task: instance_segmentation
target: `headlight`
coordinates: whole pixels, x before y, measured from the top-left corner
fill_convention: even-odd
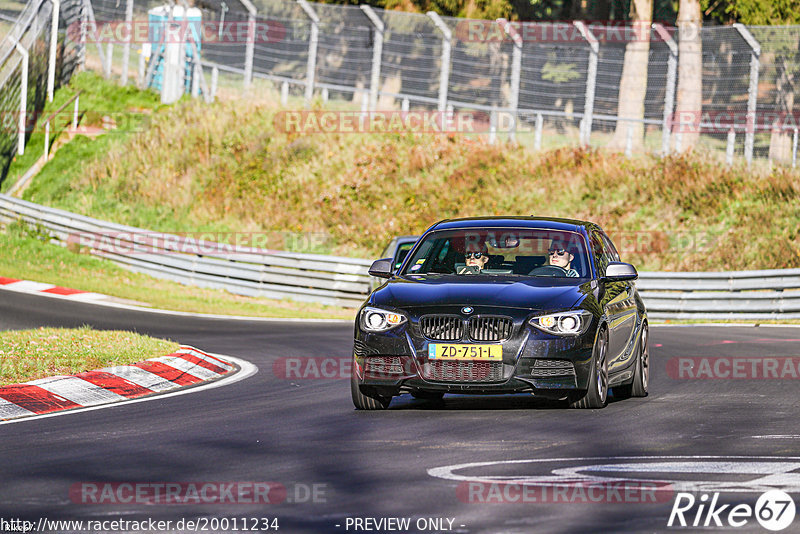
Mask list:
[[[591,323],[592,313],[585,310],[575,310],[577,311],[562,312],[539,316],[530,319],[529,324],[545,332],[558,335],[579,335],[585,333]]]
[[[362,310],[360,318],[361,329],[370,332],[383,332],[407,322],[407,317],[402,313],[390,311],[378,308],[367,307]]]

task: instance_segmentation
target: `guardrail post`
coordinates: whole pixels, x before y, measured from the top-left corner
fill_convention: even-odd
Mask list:
[[[381,19],[369,5],[364,4],[359,6],[375,27],[376,35],[374,41],[370,83],[369,106],[370,111],[376,111],[380,81],[380,75],[385,26]]]
[[[314,90],[316,68],[316,64],[319,36],[319,27],[320,19],[309,3],[305,0],[296,0],[311,21],[310,38],[309,43],[305,93],[304,97],[306,107],[310,106]]]
[[[748,166],[751,165],[754,145],[754,136],[756,125],[757,96],[761,48],[758,42],[747,29],[744,25],[737,23],[733,25],[751,49],[751,54],[748,93],[747,116],[747,123],[745,135],[745,156]]]
[[[49,102],[53,102],[56,63],[57,41],[59,20],[60,4],[60,0],[52,0],[53,8],[52,7],[51,25],[48,63],[47,86],[47,98]]]
[[[448,94],[452,40],[452,32],[437,13],[430,11],[426,15],[431,18],[434,24],[443,35],[440,74],[440,78],[437,110],[442,113],[446,111]]]
[[[513,41],[512,66],[510,85],[509,106],[512,114],[509,135],[509,140],[516,143],[516,133],[518,118],[517,109],[518,111],[519,92],[521,73],[521,66],[523,41],[521,35],[506,19],[500,18],[495,21],[503,28],[505,32]]]
[[[676,42],[666,30],[662,24],[654,23],[652,27],[669,48],[669,53],[666,84],[665,88],[664,107],[662,123],[662,157],[670,154],[670,142],[672,123],[672,116],[674,111],[678,56],[678,47]]]
[[[13,35],[9,34],[8,38],[14,43],[16,51],[22,56],[21,67],[20,96],[18,127],[18,140],[17,155],[24,155],[25,145],[27,105],[28,76],[29,64],[29,53]]]
[[[128,74],[130,59],[130,50],[134,32],[133,23],[133,4],[134,0],[126,0],[126,4],[125,19],[128,31],[127,30],[128,35],[123,46],[122,55],[122,72],[120,82],[122,86],[126,86],[128,82],[129,72]]]
[[[592,129],[593,115],[593,109],[595,97],[597,69],[599,50],[599,43],[584,22],[580,21],[572,21],[575,26],[589,45],[590,49],[590,54],[588,67],[583,118],[581,122],[580,142],[582,146],[589,146]]]

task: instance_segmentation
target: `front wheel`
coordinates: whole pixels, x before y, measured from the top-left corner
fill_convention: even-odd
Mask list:
[[[607,332],[604,328],[598,335],[593,352],[592,363],[592,370],[589,383],[589,387],[585,395],[580,399],[570,404],[571,408],[590,409],[603,408],[607,405],[608,389],[607,346],[608,342]]]
[[[355,369],[355,361],[351,375],[351,394],[354,406],[359,410],[382,410],[388,408],[391,401],[391,397],[375,396],[370,396],[363,394],[360,390]]]

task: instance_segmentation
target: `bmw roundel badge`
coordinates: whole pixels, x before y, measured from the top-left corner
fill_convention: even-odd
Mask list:
[[[461,310],[463,314],[471,314],[474,310],[472,307],[468,306],[464,307]]]

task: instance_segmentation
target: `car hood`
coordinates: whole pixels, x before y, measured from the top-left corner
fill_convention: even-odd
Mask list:
[[[397,277],[390,280],[371,294],[370,301],[372,305],[402,308],[459,305],[511,307],[536,310],[572,308],[591,290],[591,283],[585,279],[511,277],[493,276],[471,278],[463,276],[442,275],[415,278],[407,277]]]

